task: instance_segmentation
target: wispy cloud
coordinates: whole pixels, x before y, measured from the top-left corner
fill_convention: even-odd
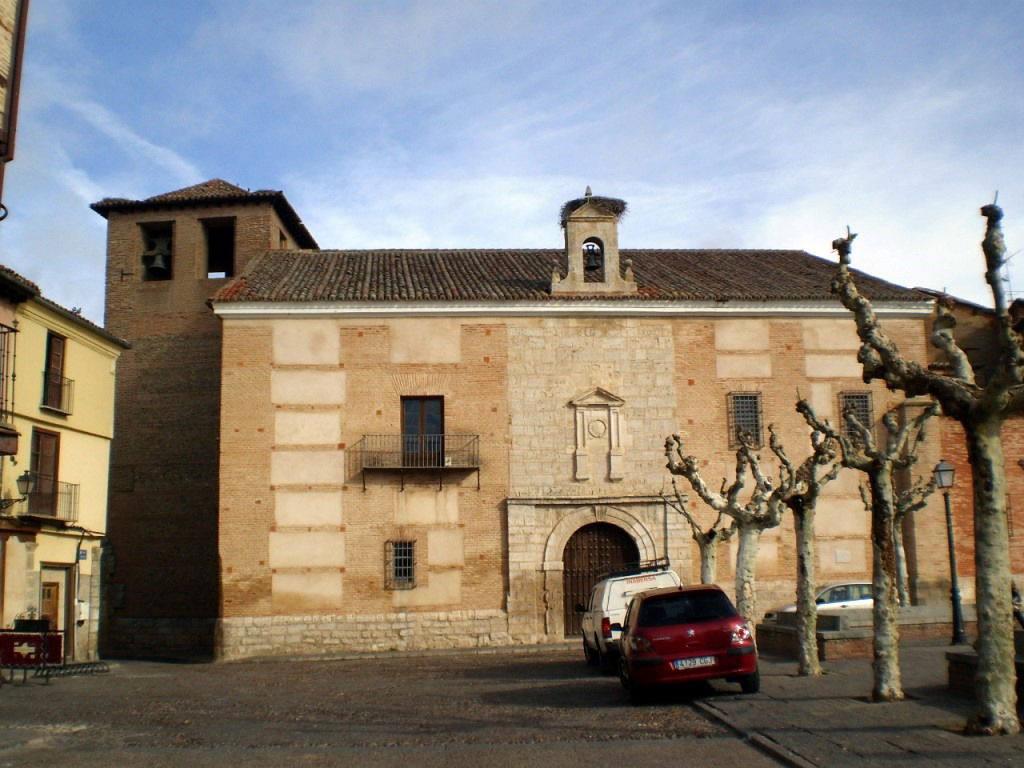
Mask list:
[[[86,291],[93,297],[73,304],[100,305],[104,223],[85,206],[104,196],[146,197],[216,175],[250,188],[282,188],[325,247],[559,247],[558,206],[587,186],[631,203],[621,231],[623,247],[798,247],[828,257],[829,243],[849,224],[858,231],[856,265],[893,281],[943,288],[983,302],[977,209],[999,188],[1010,248],[1024,248],[1024,148],[1017,134],[1024,118],[1024,92],[1014,87],[1024,69],[1024,18],[1011,6],[937,0],[926,7],[869,0],[855,4],[592,0],[584,6],[536,2],[295,0],[211,0],[203,4],[124,4],[124,14],[91,0],[34,4],[18,156],[9,169],[6,196],[21,215],[0,225],[4,261],[45,251],[75,283],[50,276],[51,290]],[[49,224],[59,204],[61,225]]]
[[[197,166],[172,150],[157,145],[141,136],[110,110],[95,102],[78,99],[69,99],[56,106],[83,120],[104,138],[138,164],[150,166],[152,170],[167,178],[171,184],[187,184],[200,177],[202,173]]]

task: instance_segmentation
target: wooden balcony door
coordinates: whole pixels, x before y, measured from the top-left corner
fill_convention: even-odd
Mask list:
[[[57,501],[57,480],[60,434],[39,429],[33,429],[32,438],[31,468],[35,481],[35,488],[29,499],[29,510],[31,514],[46,516],[55,516]]]
[[[426,396],[422,397],[402,397],[402,436],[403,466],[410,467],[443,467],[444,448],[443,444],[444,426],[444,398],[440,396]]]

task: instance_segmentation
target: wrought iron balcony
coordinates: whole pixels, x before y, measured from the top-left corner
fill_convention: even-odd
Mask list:
[[[55,480],[56,479],[38,473],[35,477],[35,489],[28,495],[27,516],[73,523],[79,519],[79,485]]]
[[[42,407],[66,414],[71,414],[73,401],[74,381],[54,372],[44,371],[43,378]]]
[[[404,487],[404,472],[415,470],[434,470],[440,472],[447,470],[479,470],[479,436],[462,434],[438,434],[430,435],[408,434],[392,434],[388,435],[366,435],[349,449],[349,455],[356,471],[363,473],[367,470],[400,470],[403,474],[402,482]]]

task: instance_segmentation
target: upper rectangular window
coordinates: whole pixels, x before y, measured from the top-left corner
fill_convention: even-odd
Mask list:
[[[140,224],[143,247],[141,258],[143,272],[142,279],[146,281],[153,281],[170,280],[173,275],[173,222],[157,222]]]
[[[55,410],[70,414],[72,406],[73,382],[65,376],[65,362],[67,342],[66,338],[57,334],[50,332],[47,336],[45,367],[43,374],[43,388],[41,405],[46,408]]]
[[[11,379],[15,329],[4,325],[0,324],[0,421],[9,421],[12,415],[13,405],[11,401],[13,390]]]
[[[729,444],[730,448],[739,448],[741,444],[739,436],[744,433],[751,435],[754,448],[762,448],[762,420],[761,393],[729,393],[728,398],[728,414]]]
[[[18,453],[19,435],[18,431],[13,424],[13,384],[14,380],[12,363],[14,357],[15,337],[16,329],[0,324],[0,457],[8,455],[14,456]]]
[[[234,275],[235,244],[235,221],[233,217],[202,220],[207,254],[207,278],[226,278]]]
[[[859,424],[869,431],[873,429],[872,393],[868,391],[862,392],[840,392],[840,416],[842,428],[842,434],[851,439],[856,439],[860,437],[855,431],[851,430],[846,418],[848,412],[853,414]]]

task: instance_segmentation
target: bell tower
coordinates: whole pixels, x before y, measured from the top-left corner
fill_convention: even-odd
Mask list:
[[[90,207],[108,221],[105,328],[132,343],[119,362],[115,406],[116,427],[111,452],[107,539],[109,545],[101,639],[102,652],[109,657],[153,656],[200,658],[213,654],[219,603],[218,512],[221,324],[206,303],[209,296],[244,269],[251,258],[268,252],[318,247],[281,191],[261,190],[251,192],[216,178],[196,185],[141,200],[106,198]]]
[[[637,290],[630,261],[620,265],[617,228],[619,219],[626,209],[626,202],[620,199],[594,196],[588,186],[583,197],[566,202],[561,210],[561,223],[565,233],[565,243],[568,273],[563,277],[557,267],[552,277],[551,293],[556,294],[631,294]]]

